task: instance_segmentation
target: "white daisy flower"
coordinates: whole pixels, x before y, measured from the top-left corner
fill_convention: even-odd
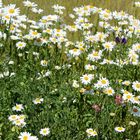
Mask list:
[[[104,44],[103,42],[103,47],[107,50],[112,51],[113,47],[114,48],[116,44],[115,42],[105,42]]]
[[[43,66],[47,66],[48,65],[48,61],[46,60],[41,60],[40,64]]]
[[[132,86],[135,91],[140,91],[140,82],[136,81],[135,82],[134,81]]]
[[[8,119],[11,121],[14,121],[18,119],[18,115],[10,115]]]
[[[122,84],[128,86],[132,83],[129,81],[123,81]]]
[[[134,95],[131,93],[127,93],[129,94],[123,94],[122,98],[123,98],[124,101],[129,101],[133,100]]]
[[[97,132],[91,128],[90,128],[86,130],[86,132],[88,136],[88,137],[93,136],[93,137],[97,135]]]
[[[30,140],[31,138],[31,134],[28,132],[21,132],[19,137],[17,137],[21,140]]]
[[[95,85],[96,88],[105,88],[109,86],[109,80],[105,78],[102,77],[102,79],[101,77]]]
[[[125,130],[125,128],[121,127],[115,127],[115,131],[118,132],[124,132]]]
[[[86,85],[91,83],[92,78],[93,80],[93,75],[91,74],[86,74],[81,77],[80,78],[82,83]]]
[[[15,4],[12,4],[8,5],[8,6],[4,8],[4,11],[5,15],[12,16],[18,16],[20,11],[19,8],[14,8],[17,6]]]
[[[13,107],[12,110],[17,111],[22,111],[24,108],[22,104],[15,104],[17,105]]]
[[[36,104],[41,104],[42,103],[44,99],[42,98],[35,98],[37,99],[33,100],[33,103]]]
[[[50,131],[50,129],[48,128],[44,128],[40,130],[40,134],[44,136],[45,136],[49,135]]]
[[[88,55],[87,59],[93,61],[95,61],[101,59],[102,53],[101,49],[100,51],[97,51],[93,50],[92,53],[88,54]]]
[[[105,89],[104,92],[106,94],[110,96],[111,96],[116,92],[110,87],[109,87]]]
[[[25,42],[20,42],[22,41],[16,43],[16,47],[19,49],[21,49],[25,48],[26,44]]]
[[[131,114],[134,116],[140,117],[140,108],[136,106],[133,106],[132,111],[131,109]]]

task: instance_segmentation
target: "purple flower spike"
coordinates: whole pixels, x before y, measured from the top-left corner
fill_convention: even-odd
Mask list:
[[[116,37],[115,41],[117,42],[115,43],[120,43],[120,38],[118,37]]]
[[[126,38],[123,38],[121,42],[122,44],[126,44],[127,42]]]

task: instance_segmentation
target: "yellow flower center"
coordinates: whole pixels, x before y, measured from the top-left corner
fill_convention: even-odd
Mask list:
[[[140,83],[137,83],[136,86],[136,88],[140,88]]]
[[[73,49],[74,52],[77,52],[78,49],[74,48],[76,49]]]
[[[124,94],[128,94],[129,93],[126,89],[124,92]]]
[[[24,140],[28,140],[28,136],[24,136],[23,139]]]
[[[12,14],[15,12],[15,9],[9,9],[9,13]]]
[[[35,32],[32,32],[33,35],[37,35],[39,33]]]
[[[6,19],[10,19],[10,17],[9,16],[5,16]]]
[[[103,84],[106,84],[106,80],[101,80],[102,85]]]
[[[118,130],[123,130],[123,128],[119,127],[118,126]]]
[[[20,106],[16,106],[17,111],[19,108],[20,110]]]
[[[93,130],[89,130],[90,134],[91,133],[95,132]]]
[[[108,94],[112,94],[112,90],[110,89],[108,89],[107,92]]]
[[[108,14],[104,14],[104,17],[108,18],[110,16]]]
[[[36,102],[39,103],[40,101],[39,97],[37,100],[36,98]]]
[[[127,99],[131,99],[131,95],[127,95]]]
[[[15,119],[16,119],[16,116],[13,116],[10,118]]]
[[[43,133],[47,133],[47,130],[43,130]]]
[[[42,19],[41,21],[42,23],[46,23],[47,21]]]
[[[94,56],[98,56],[98,52],[94,52],[93,55]]]
[[[105,48],[109,49],[111,47],[109,45],[105,45]]]
[[[90,77],[86,76],[85,75],[84,80],[88,81],[86,80],[89,80],[89,78]]]

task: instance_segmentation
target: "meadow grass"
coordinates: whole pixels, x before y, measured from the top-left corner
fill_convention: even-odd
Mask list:
[[[21,0],[4,0],[4,4],[15,4],[19,7],[22,14],[26,14],[31,19],[35,20],[36,22],[26,19],[14,15],[14,11],[7,7],[1,12],[4,12],[0,21],[0,54],[1,58],[0,63],[0,125],[0,140],[48,140],[104,140],[140,140],[140,60],[139,56],[140,52],[140,41],[139,36],[140,32],[139,21],[129,15],[120,13],[116,16],[106,10],[99,10],[98,8],[120,11],[122,10],[139,18],[140,14],[138,8],[134,7],[134,0],[60,0],[32,0],[38,4],[38,7],[45,11],[40,15],[34,14],[29,9],[28,14]],[[52,7],[55,3],[66,7],[62,15],[58,12],[54,12]],[[80,12],[73,12],[73,8],[78,7],[84,12],[81,17]],[[46,17],[40,21],[41,16],[55,13],[57,16]],[[96,6],[99,8],[91,7],[81,7],[84,5],[91,5]],[[72,19],[68,15],[73,13],[76,18]],[[5,14],[13,15],[9,18],[5,18]]]
[[[70,12],[72,12],[72,9],[75,7],[85,5],[92,5],[98,7],[102,7],[100,8],[106,9],[106,8],[113,11],[115,10],[118,11],[122,11],[122,10],[130,14],[135,15],[138,19],[140,16],[140,12],[138,12],[138,9],[134,8],[134,2],[137,0],[34,0],[39,6],[41,8],[45,11],[44,12],[43,14],[52,14],[53,12],[52,6],[57,3],[58,4],[66,7],[66,11],[65,11],[64,15],[66,19],[66,20],[70,20],[67,17]],[[3,2],[6,4],[12,3],[17,5],[17,6],[21,8],[21,12],[24,13],[25,7],[23,7],[23,0],[4,0]],[[34,18],[38,18],[35,16],[34,14]]]

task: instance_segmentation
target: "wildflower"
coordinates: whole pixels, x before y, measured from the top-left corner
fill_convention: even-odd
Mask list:
[[[134,95],[131,93],[127,93],[129,94],[123,94],[123,97],[122,97],[124,101],[131,101],[133,99]]]
[[[135,91],[140,91],[140,82],[136,81],[135,82],[134,81],[132,86]]]
[[[134,3],[136,7],[140,7],[140,2],[136,2]]]
[[[18,119],[18,115],[10,115],[8,119],[11,121],[14,121]]]
[[[80,91],[80,93],[83,93],[87,90],[85,88],[81,88]]]
[[[128,86],[132,83],[129,81],[123,81],[122,84]]]
[[[1,8],[3,4],[2,1],[3,0],[0,0],[0,8]]]
[[[88,55],[87,59],[93,61],[101,59],[102,53],[101,49],[100,51],[97,51],[93,50],[92,53],[88,54]]]
[[[125,128],[121,127],[115,127],[115,131],[118,132],[124,132],[125,130]]]
[[[120,38],[118,37],[115,38],[116,43],[120,43]]]
[[[51,75],[51,71],[48,70],[43,76],[44,77],[49,77]]]
[[[41,60],[41,62],[40,62],[42,66],[47,66],[48,65],[48,61],[46,60]]]
[[[71,85],[75,88],[78,88],[79,86],[78,82],[75,80],[73,80],[73,84]]]
[[[105,88],[109,86],[109,82],[108,79],[102,77],[102,79],[101,77],[95,85],[95,87],[100,88]]]
[[[16,47],[19,49],[21,49],[25,48],[26,44],[25,42],[20,42],[22,41],[16,43]]]
[[[33,100],[33,103],[36,104],[41,104],[43,102],[43,98],[35,98],[37,99]]]
[[[130,120],[129,125],[135,126],[136,124],[136,122],[131,121]]]
[[[25,120],[26,117],[27,116],[22,114],[18,116],[18,119],[21,120]]]
[[[122,38],[122,39],[121,43],[124,44],[128,43],[127,42],[126,38]]]
[[[38,33],[36,30],[32,31],[34,30],[30,30],[29,35],[33,38],[40,38],[41,37],[41,33]]]
[[[112,112],[111,111],[110,116],[112,116],[112,117],[116,115],[116,114]]]
[[[16,126],[20,126],[23,127],[27,124],[23,121],[25,120],[20,119],[16,119],[18,120],[13,121],[13,125],[14,123]]]
[[[61,11],[65,9],[65,7],[57,5],[55,5],[51,8],[54,8],[54,12],[58,13],[59,14],[63,14],[63,11]]]
[[[17,6],[15,4],[12,4],[8,5],[8,6],[4,8],[4,13],[8,16],[18,16],[19,14],[19,8],[14,8]]]
[[[140,104],[140,96],[136,96],[132,98],[131,102],[134,104]]]
[[[131,109],[131,114],[134,116],[140,117],[140,108],[136,106],[133,106],[132,111]]]
[[[102,59],[104,60],[100,63],[101,65],[108,64],[114,64],[116,63],[111,60],[106,59]]]
[[[31,8],[32,12],[39,14],[43,12],[43,10],[41,9],[32,8],[32,10]]]
[[[17,137],[21,140],[30,140],[31,138],[31,134],[28,132],[21,132],[19,137]]]
[[[109,87],[105,89],[104,92],[105,94],[109,95],[109,96],[114,94],[115,93],[113,89],[110,87]]]
[[[88,136],[89,137],[93,136],[94,138],[97,134],[97,132],[91,128],[90,128],[86,130],[86,132]]]
[[[73,56],[79,56],[81,53],[80,49],[75,48],[71,50],[69,50],[69,53]]]
[[[21,57],[24,55],[21,53],[19,53],[18,56]]]
[[[24,6],[31,8],[34,8],[38,5],[33,2],[31,2],[28,0],[27,1],[23,1]]]
[[[40,130],[40,134],[44,136],[45,136],[49,135],[50,131],[50,129],[48,128],[44,128]]]
[[[60,70],[62,68],[59,66],[55,66],[56,71],[57,70]]]
[[[112,51],[112,50],[116,44],[115,42],[105,42],[104,44],[103,42],[103,47],[107,50]]]
[[[82,83],[86,85],[92,82],[90,81],[93,79],[93,75],[91,74],[86,74],[81,77],[80,78]]]
[[[8,62],[9,65],[13,65],[14,64],[14,60],[13,62],[12,60]]]
[[[96,32],[98,33],[94,36],[96,36],[96,40],[101,42],[105,42],[105,40],[108,36],[109,35],[102,32]]]
[[[88,70],[95,70],[96,68],[94,65],[88,64],[86,66],[85,64],[85,69]]]
[[[17,105],[12,108],[12,109],[16,111],[22,111],[24,109],[22,104],[15,104]]]
[[[115,39],[116,43],[126,44],[127,42],[126,38],[122,37],[124,38],[116,37]]]
[[[101,19],[105,20],[105,21],[113,19],[112,18],[112,13],[108,10],[102,10],[99,14]]]

